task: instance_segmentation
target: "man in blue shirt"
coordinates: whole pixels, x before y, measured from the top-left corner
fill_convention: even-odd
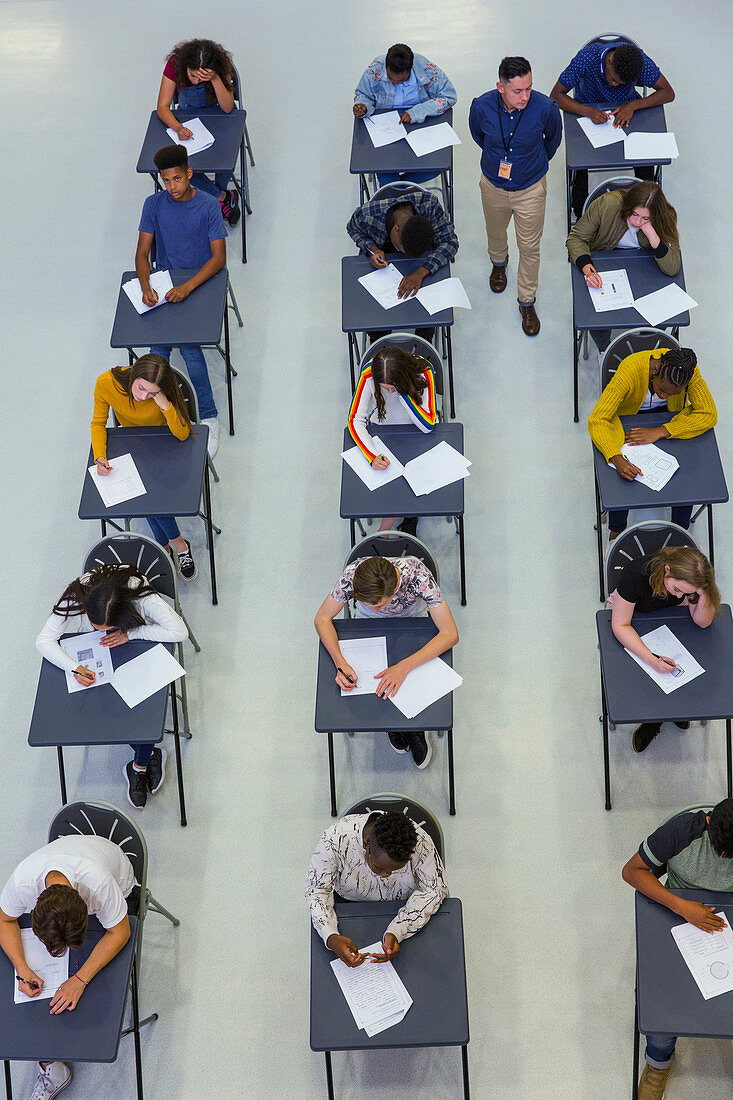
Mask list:
[[[507,228],[513,215],[519,258],[517,281],[518,299],[523,331],[530,336],[538,335],[541,326],[535,310],[540,258],[540,244],[544,223],[549,162],[557,150],[562,136],[562,123],[558,108],[547,96],[533,90],[530,63],[524,57],[505,57],[500,64],[497,88],[473,100],[469,115],[469,127],[473,138],[482,149],[480,189],[485,220],[489,255],[493,265],[488,284],[493,292],[500,294],[507,286],[506,269],[508,258]]]
[[[226,232],[219,202],[212,196],[190,186],[192,170],[188,165],[187,151],[181,145],[170,145],[158,151],[154,158],[165,189],[146,198],[141,216],[135,262],[136,273],[140,281],[145,305],[155,305],[158,296],[150,284],[150,251],[155,240],[157,269],[196,269],[193,277],[166,293],[166,300],[173,303],[182,301],[195,289],[221,270],[226,264]],[[219,428],[218,417],[204,354],[200,347],[181,347],[180,350],[196,393],[200,419],[209,429],[208,452],[213,459],[218,449]],[[153,346],[150,350],[170,360],[171,346]]]
[[[675,97],[674,91],[656,64],[632,42],[616,41],[595,41],[581,48],[560,75],[550,95],[564,112],[591,118],[594,123],[601,124],[607,121],[607,114],[600,109],[601,105],[610,107],[615,117],[614,126],[627,127],[635,111],[671,102]],[[588,170],[576,170],[572,183],[572,204],[576,217],[580,217],[588,194]],[[652,179],[655,171],[651,167],[639,166],[634,169],[639,178]],[[636,90],[637,85],[656,89],[649,96],[641,97]],[[574,99],[568,93],[574,89]]]

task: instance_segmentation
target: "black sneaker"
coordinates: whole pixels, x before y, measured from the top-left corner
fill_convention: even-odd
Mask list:
[[[409,748],[415,764],[418,769],[424,769],[429,763],[432,756],[432,749],[424,732],[407,734],[409,742]]]
[[[165,777],[165,767],[167,756],[167,750],[164,748],[155,747],[146,771],[148,789],[150,794],[155,794],[161,787]]]
[[[223,217],[232,228],[240,221],[241,213],[239,206],[239,198],[236,189],[230,189],[226,191],[226,198],[220,202]]]
[[[674,723],[679,729],[684,730],[689,729],[690,725],[690,721],[675,721]]]
[[[661,723],[643,723],[635,729],[632,735],[632,747],[635,753],[642,753],[659,733],[661,728]]]
[[[405,754],[410,751],[408,735],[397,731],[388,731],[387,735],[391,746],[396,753],[401,754]]]
[[[177,553],[178,563],[178,567],[181,574],[186,580],[191,581],[196,578],[198,572],[191,551],[191,547],[189,541],[185,539],[187,550],[182,553]]]
[[[127,798],[130,804],[136,809],[141,810],[145,807],[147,799],[148,787],[147,773],[136,770],[131,760],[123,768],[123,773],[127,782]]]
[[[412,516],[404,517],[401,523],[397,526],[397,530],[416,537],[417,533],[418,517]]]

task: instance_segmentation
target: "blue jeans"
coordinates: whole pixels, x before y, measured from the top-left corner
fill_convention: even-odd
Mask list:
[[[215,173],[213,181],[202,172],[194,172],[190,182],[193,187],[211,195],[218,199],[220,191],[227,191],[227,187],[231,182],[231,175],[227,172],[219,172]]]
[[[179,349],[186,365],[191,382],[197,395],[198,409],[200,419],[216,418],[217,410],[212,390],[205,358],[201,347],[181,347]],[[166,360],[170,360],[172,346],[152,346],[151,352],[163,356]]]
[[[156,517],[150,516],[146,518],[152,532],[154,539],[163,547],[167,546],[171,540],[180,537],[180,531],[175,517]]]
[[[666,1069],[671,1063],[674,1055],[676,1042],[676,1037],[666,1037],[651,1035],[647,1035],[645,1056],[647,1063],[655,1068],[662,1069]]]
[[[151,744],[131,744],[130,746],[134,751],[134,763],[142,768],[148,766],[154,750],[155,746]]]

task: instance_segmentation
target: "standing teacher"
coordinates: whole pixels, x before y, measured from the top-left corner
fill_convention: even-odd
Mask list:
[[[524,57],[504,57],[499,67],[499,78],[496,88],[473,100],[469,115],[469,126],[473,139],[482,148],[480,189],[486,226],[489,255],[493,265],[488,284],[493,292],[500,294],[507,286],[506,269],[508,258],[507,228],[513,215],[519,258],[517,280],[518,301],[523,331],[530,336],[538,335],[541,326],[535,308],[540,258],[540,244],[544,223],[549,162],[559,147],[562,134],[561,116],[556,104],[542,93],[532,91],[531,65]]]

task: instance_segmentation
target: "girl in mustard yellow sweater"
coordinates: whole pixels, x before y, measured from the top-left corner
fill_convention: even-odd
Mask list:
[[[94,407],[91,428],[93,452],[99,474],[104,477],[112,467],[107,461],[106,447],[107,435],[106,426],[111,407],[121,427],[141,426],[152,427],[167,425],[174,436],[180,440],[185,440],[193,429],[182,394],[174,373],[166,359],[154,352],[138,358],[132,366],[114,368],[98,376],[94,391]],[[186,580],[194,580],[197,571],[189,543],[182,537],[175,517],[146,517],[155,539],[170,552],[170,545],[175,550],[179,571]]]

